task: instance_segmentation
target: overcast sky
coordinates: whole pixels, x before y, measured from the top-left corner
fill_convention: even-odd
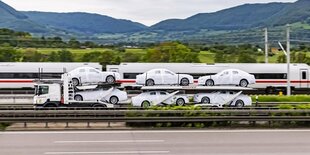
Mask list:
[[[195,14],[200,13],[212,12],[239,5],[247,3],[257,3],[280,2],[294,2],[297,0],[1,0],[18,10],[23,11],[33,11],[66,12],[83,12],[96,13],[122,19],[127,19],[145,24],[146,25],[151,25],[156,23],[162,20],[174,18],[186,18]]]

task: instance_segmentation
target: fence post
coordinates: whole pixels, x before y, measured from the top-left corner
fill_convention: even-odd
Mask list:
[[[45,128],[49,128],[48,123],[47,121],[45,124]]]

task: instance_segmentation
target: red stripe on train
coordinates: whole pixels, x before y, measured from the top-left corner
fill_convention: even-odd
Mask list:
[[[33,80],[0,80],[0,83],[32,83],[35,81]]]

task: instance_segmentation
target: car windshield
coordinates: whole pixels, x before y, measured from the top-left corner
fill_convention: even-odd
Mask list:
[[[49,89],[49,86],[35,86],[35,95],[39,95],[48,94],[49,90],[48,92]]]

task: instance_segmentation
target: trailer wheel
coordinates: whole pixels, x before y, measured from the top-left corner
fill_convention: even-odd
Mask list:
[[[83,101],[83,97],[80,95],[75,95],[74,98],[75,101]]]
[[[104,108],[108,107],[104,104],[95,104],[93,105],[92,106],[92,107],[97,108]]]
[[[201,101],[202,104],[209,104],[210,102],[210,98],[208,97],[203,97]]]
[[[155,84],[154,80],[150,79],[149,78],[146,82],[146,86],[154,86]]]
[[[237,100],[235,104],[235,107],[240,108],[244,107],[244,102],[241,100]]]
[[[109,75],[108,77],[107,75],[106,81],[108,84],[112,84],[115,83],[115,78],[113,76]]]
[[[141,106],[142,108],[146,108],[150,107],[150,102],[145,100],[145,101],[142,102]]]
[[[208,81],[207,79],[205,85],[208,86],[214,86],[214,81],[212,79],[208,79]]]
[[[239,86],[243,87],[247,87],[248,85],[248,81],[244,79],[242,79],[239,84]]]
[[[48,108],[53,108],[58,107],[58,104],[57,104],[53,102],[49,102],[44,105],[43,106],[43,107]]]
[[[117,104],[119,101],[118,97],[114,96],[110,97],[109,103],[110,102],[112,104]]]
[[[182,78],[180,82],[180,85],[183,86],[188,86],[189,84],[189,80],[186,78]]]
[[[181,98],[180,98],[176,100],[176,105],[179,106],[184,106],[185,104],[185,100]]]
[[[77,78],[73,78],[72,81],[73,86],[78,86],[80,83],[78,79]]]

